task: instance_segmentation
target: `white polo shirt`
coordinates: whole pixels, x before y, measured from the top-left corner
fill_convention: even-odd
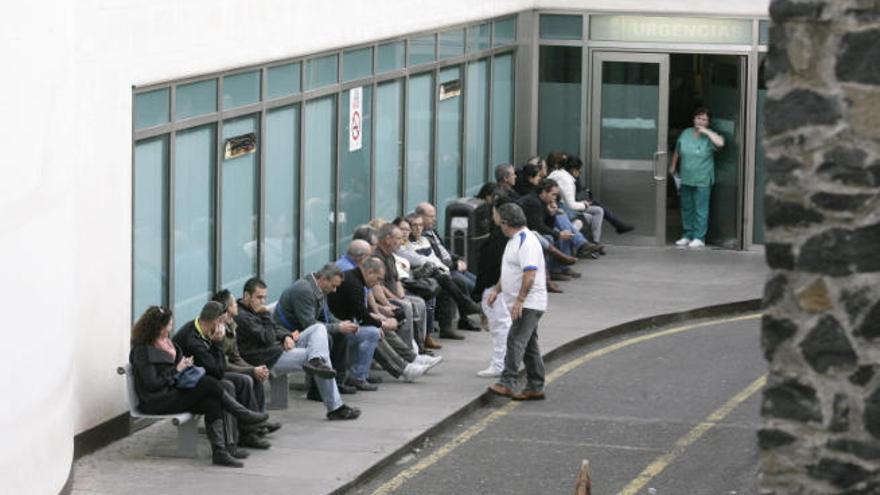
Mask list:
[[[502,296],[508,306],[512,305],[518,296],[522,283],[523,273],[529,271],[536,271],[535,279],[531,289],[527,295],[523,304],[524,308],[542,311],[546,310],[547,301],[546,280],[546,272],[543,251],[540,243],[532,231],[525,227],[509,238],[503,255],[500,280]]]

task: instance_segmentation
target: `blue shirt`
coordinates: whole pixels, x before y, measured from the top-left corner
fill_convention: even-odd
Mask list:
[[[345,254],[336,261],[334,264],[344,272],[351,270],[357,267],[356,263],[346,254]]]

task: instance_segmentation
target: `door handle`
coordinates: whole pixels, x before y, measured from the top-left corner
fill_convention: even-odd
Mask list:
[[[654,176],[654,181],[661,182],[666,180],[667,172],[667,152],[663,151],[658,151],[653,154]]]

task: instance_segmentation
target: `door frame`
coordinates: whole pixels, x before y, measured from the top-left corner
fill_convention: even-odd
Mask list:
[[[601,177],[602,171],[600,166],[602,99],[602,66],[604,62],[656,63],[659,67],[658,96],[657,149],[653,156],[655,196],[655,245],[662,246],[666,244],[666,174],[668,155],[667,144],[668,128],[670,56],[668,52],[630,52],[610,50],[592,50],[589,54],[591,60],[589,82],[590,86],[589,111],[590,155],[590,181],[592,189],[601,197]]]

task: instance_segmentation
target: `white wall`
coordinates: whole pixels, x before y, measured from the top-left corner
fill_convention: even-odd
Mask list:
[[[4,322],[0,422],[0,475],[5,493],[57,493],[67,476],[72,456],[72,436],[125,412],[123,380],[115,374],[115,367],[127,360],[131,282],[131,87],[320,51],[535,8],[569,8],[645,9],[650,5],[668,13],[668,2],[532,0],[361,1],[215,0],[34,0],[6,5],[4,25],[0,32],[0,151],[0,292],[6,305]],[[717,12],[720,7],[738,14],[765,14],[767,1],[726,2],[691,1],[696,12]]]

